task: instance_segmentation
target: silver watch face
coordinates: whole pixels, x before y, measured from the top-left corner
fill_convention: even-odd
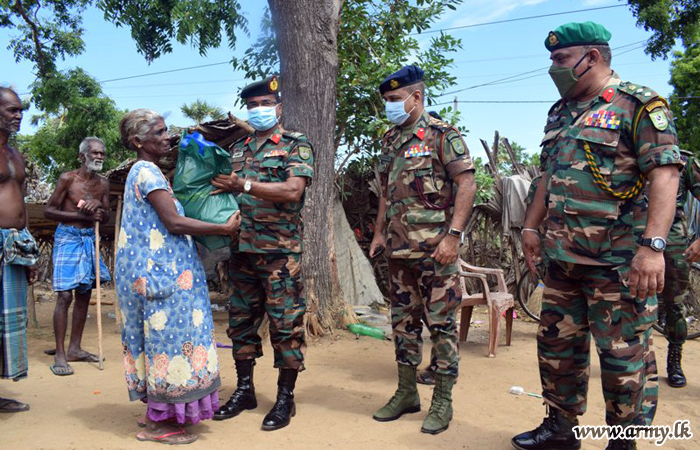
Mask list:
[[[664,240],[660,238],[653,238],[651,242],[651,248],[657,251],[663,251],[665,248],[666,244]]]

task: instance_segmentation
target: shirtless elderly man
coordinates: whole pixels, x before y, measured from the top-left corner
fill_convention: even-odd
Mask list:
[[[60,177],[45,210],[45,217],[60,222],[56,230],[53,254],[53,289],[57,294],[57,301],[53,318],[56,346],[54,364],[50,366],[51,371],[58,376],[72,375],[74,371],[68,362],[98,362],[98,357],[82,349],[81,342],[92,290],[95,283],[95,235],[93,226],[96,221],[106,223],[109,219],[109,181],[97,174],[102,168],[105,157],[105,146],[101,138],[89,137],[83,140],[79,147],[79,155],[82,165],[80,169],[64,173]],[[68,311],[73,299],[73,291],[75,291],[75,304],[73,309],[71,335],[67,353],[64,348],[68,319]],[[102,283],[111,279],[104,263],[100,261],[100,276]],[[45,353],[54,354],[54,350],[49,350]]]
[[[34,266],[38,252],[36,244],[26,228],[28,215],[24,201],[25,180],[26,176],[24,160],[21,154],[9,146],[10,137],[19,131],[23,110],[22,104],[16,93],[8,88],[0,87],[0,205],[0,275],[0,378],[17,381],[27,376],[28,366],[26,332],[27,322],[27,309],[26,304],[27,282],[33,283],[36,273]],[[29,405],[10,399],[0,397],[0,413],[15,413],[29,410]]]

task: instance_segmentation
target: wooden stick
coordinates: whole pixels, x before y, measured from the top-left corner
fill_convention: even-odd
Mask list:
[[[98,366],[100,370],[104,370],[103,356],[102,333],[101,301],[100,264],[100,244],[99,221],[95,221],[95,233],[96,263],[95,274],[96,272],[97,309],[98,340],[98,360],[99,358]]]

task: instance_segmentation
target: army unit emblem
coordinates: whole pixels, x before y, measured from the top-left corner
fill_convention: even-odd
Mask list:
[[[559,40],[555,33],[554,32],[550,32],[548,37],[548,41],[550,46],[556,46],[558,43],[559,45]]]
[[[390,86],[394,89],[398,88],[399,84],[399,83],[396,79],[390,81]]]
[[[275,93],[278,91],[279,87],[279,83],[277,78],[275,75],[269,82],[268,86],[271,93]]]
[[[664,131],[668,128],[669,124],[668,118],[662,108],[658,108],[648,114],[651,120],[653,125],[656,129],[660,131]]]
[[[311,149],[307,146],[299,146],[299,156],[300,156],[302,160],[308,160],[311,156]]]

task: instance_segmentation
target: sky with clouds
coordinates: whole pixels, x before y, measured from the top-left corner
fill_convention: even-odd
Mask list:
[[[672,89],[668,86],[670,62],[662,60],[652,61],[638,43],[651,35],[636,26],[636,20],[626,6],[453,30],[450,34],[463,40],[463,48],[455,54],[455,65],[451,70],[459,84],[453,88],[462,92],[437,98],[438,102],[453,102],[456,97],[465,127],[469,129],[466,140],[473,155],[484,156],[479,139],[491,141],[495,130],[526,147],[531,152],[537,152],[548,109],[558,96],[546,70],[550,63],[543,43],[549,31],[566,22],[593,20],[606,26],[612,33],[611,48],[624,47],[613,52],[613,67],[623,79],[651,87],[666,96]],[[169,114],[167,122],[182,126],[190,123],[179,111],[182,104],[202,99],[244,118],[246,114],[234,105],[237,91],[245,84],[242,73],[233,71],[229,65],[223,64],[212,67],[105,83],[104,90],[122,108],[148,107]],[[232,55],[228,48],[213,49],[204,58],[189,46],[175,45],[174,52],[155,61],[149,66],[138,53],[128,31],[104,21],[99,11],[92,9],[84,13],[86,52],[59,64],[60,69],[80,66],[100,81],[191,66],[227,62]],[[465,0],[462,5],[441,19],[433,28],[440,29],[583,9],[621,5],[617,0]],[[3,44],[0,48],[0,84],[14,86],[23,94],[33,80],[31,63],[17,63]],[[242,36],[234,54],[240,57],[258,32],[262,11],[260,0],[241,0],[253,34],[250,38]],[[9,42],[10,33],[0,29],[0,42]],[[546,103],[483,103],[483,102],[541,101]],[[433,35],[424,35],[417,38],[425,44]],[[32,132],[26,119],[22,131]],[[496,84],[476,86],[515,76]],[[531,71],[523,77],[515,75]]]

